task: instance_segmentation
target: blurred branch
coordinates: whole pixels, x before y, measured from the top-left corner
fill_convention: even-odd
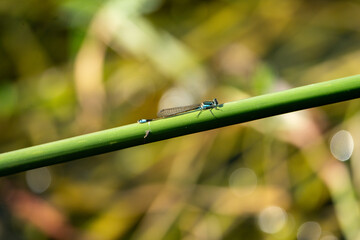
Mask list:
[[[352,99],[360,97],[360,75],[353,76],[320,83],[255,97],[233,102],[221,104],[218,109],[206,110],[199,112],[194,112],[173,117],[156,120],[141,124],[137,123],[62,140],[6,153],[0,154],[0,175],[6,175],[35,168],[54,164],[121,149],[193,133],[245,122],[303,109],[320,106]]]

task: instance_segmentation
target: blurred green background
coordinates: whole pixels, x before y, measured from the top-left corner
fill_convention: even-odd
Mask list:
[[[221,103],[328,80],[358,74],[360,67],[360,2],[356,0],[321,1],[289,0],[220,0],[216,1],[162,0],[77,0],[73,1],[1,0],[0,9],[0,153],[132,123],[141,118],[154,118],[158,110],[167,107],[196,103],[216,97]],[[359,208],[360,180],[360,104],[358,100],[345,102],[195,134],[29,171],[0,179],[0,239],[150,239],[290,239],[313,240],[360,239],[360,212]]]

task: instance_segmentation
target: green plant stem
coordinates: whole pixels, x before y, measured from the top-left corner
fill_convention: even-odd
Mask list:
[[[280,92],[273,93],[228,103],[221,104],[218,109],[206,110],[199,112],[193,112],[173,117],[153,121],[141,124],[137,123],[102,131],[31,147],[1,154],[0,155],[0,176],[7,175],[35,168],[54,164],[112,151],[162,140],[179,136],[250,121],[280,114],[324,105],[348,100],[360,97],[360,75],[348,77],[296,88]]]

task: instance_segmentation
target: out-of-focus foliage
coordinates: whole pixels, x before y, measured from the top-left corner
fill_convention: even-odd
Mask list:
[[[77,135],[131,123],[141,118],[154,118],[158,110],[165,107],[190,104],[217,97],[221,103],[360,73],[360,3],[354,0],[322,1],[293,0],[289,1],[271,0],[240,1],[130,0],[21,1],[1,0],[0,6],[0,151],[4,152]],[[196,134],[30,171],[1,179],[0,239],[292,239],[360,239],[360,213],[359,209],[360,179],[360,123],[359,100],[345,102]]]

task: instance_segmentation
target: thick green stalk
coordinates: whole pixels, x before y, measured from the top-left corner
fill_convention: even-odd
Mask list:
[[[156,120],[141,124],[137,123],[94,133],[79,136],[45,144],[0,154],[0,176],[8,175],[13,173],[81,158],[130,147],[162,140],[179,136],[240,123],[272,116],[280,114],[323,105],[352,99],[360,97],[360,75],[343,78],[310,85],[233,102],[221,104],[218,109],[204,110],[201,112],[194,112],[168,118]]]

